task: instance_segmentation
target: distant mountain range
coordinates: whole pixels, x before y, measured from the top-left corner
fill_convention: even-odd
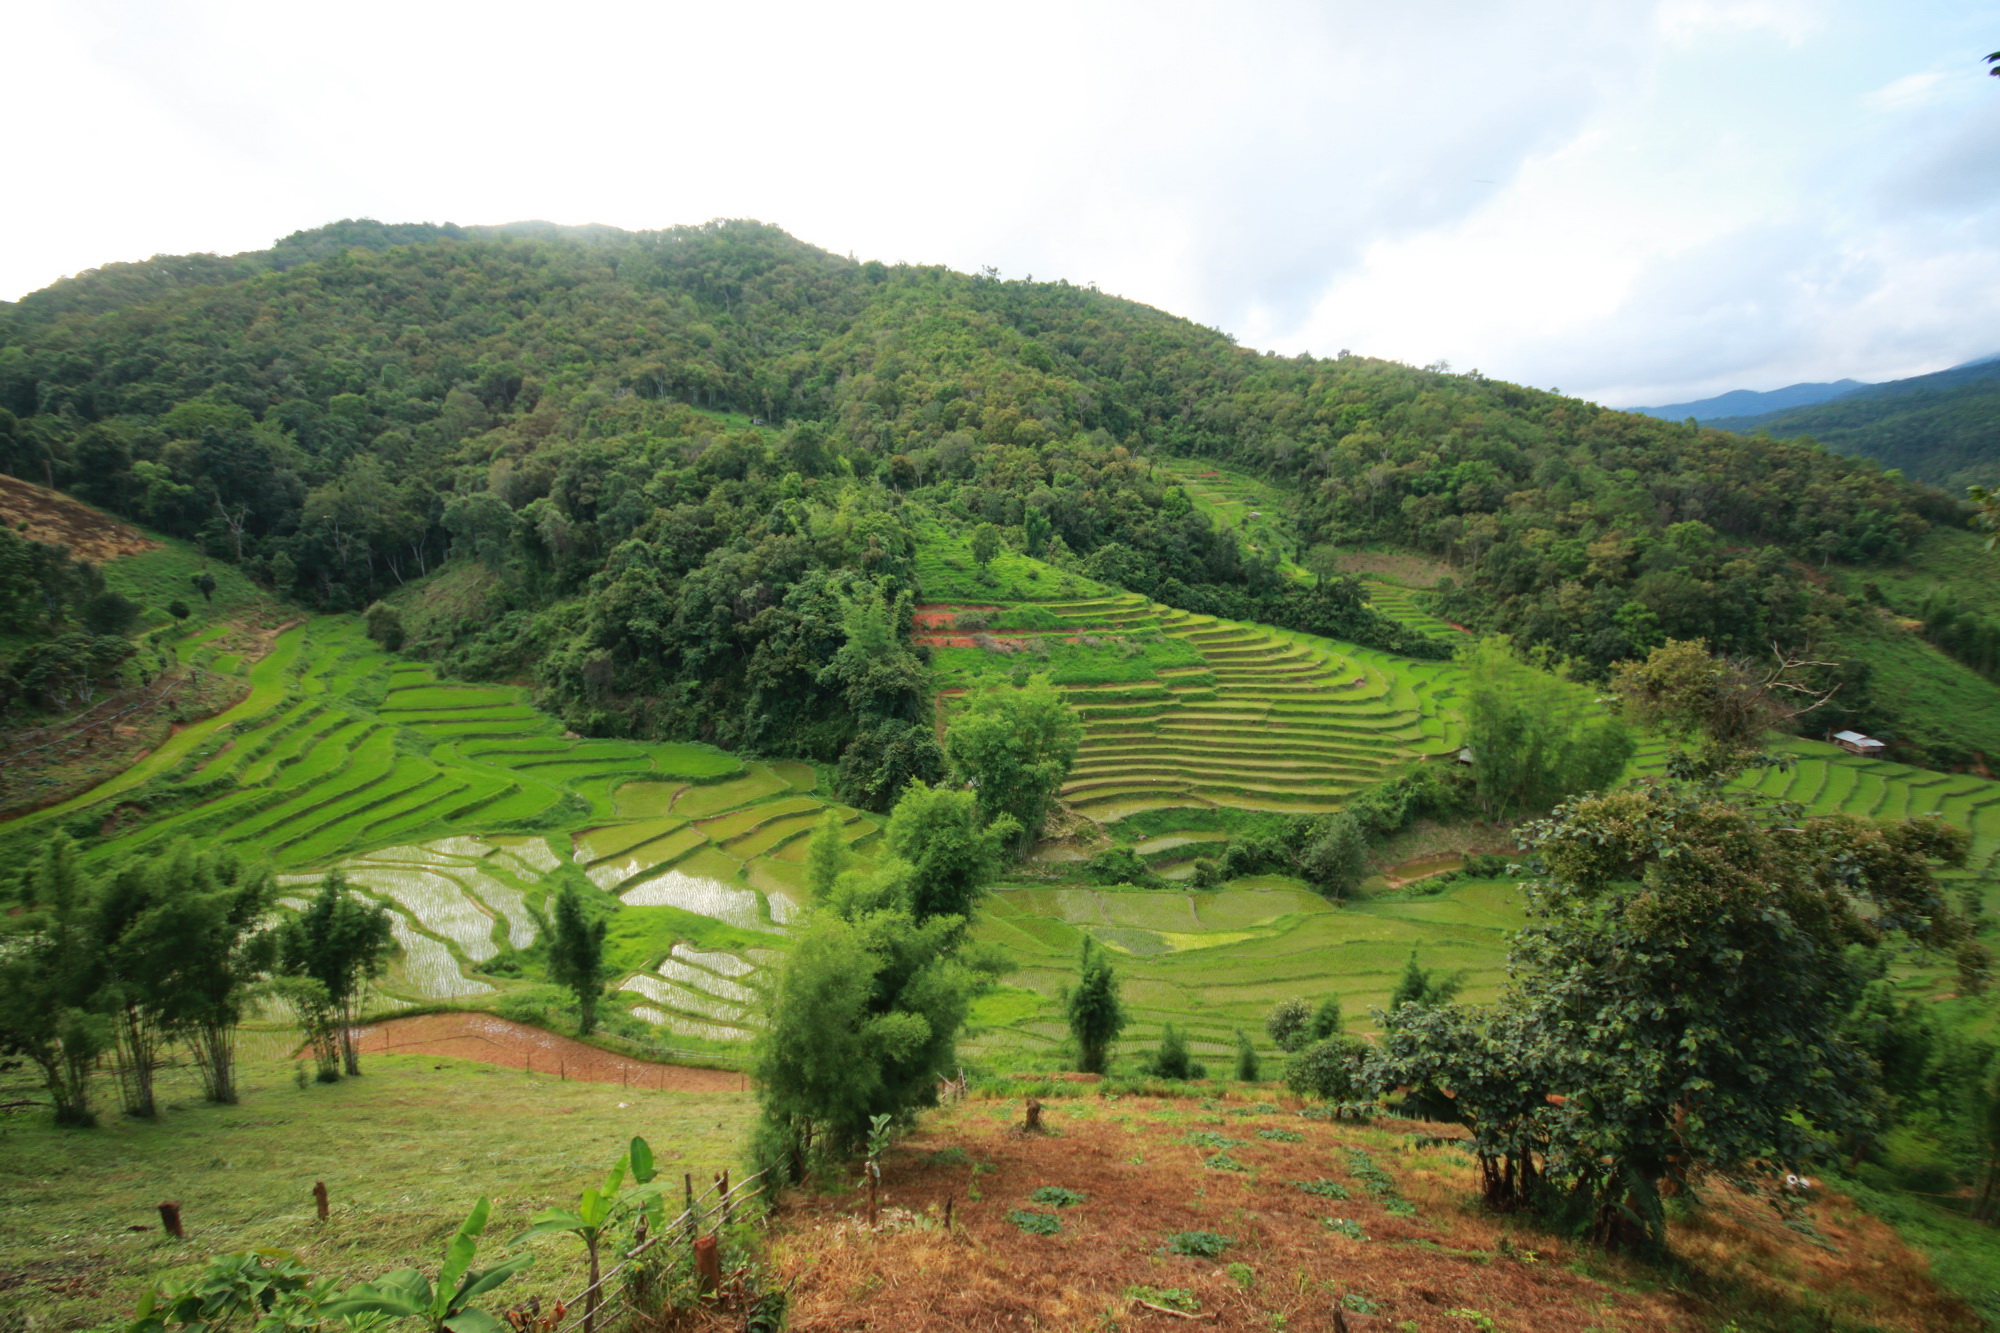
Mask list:
[[[2000,354],[1931,374],[1877,384],[1845,380],[1823,383],[1802,383],[1767,392],[1737,391],[1694,402],[1629,410],[1671,420],[1694,418],[1704,425],[1746,433],[1761,432],[1785,439],[1806,434],[1837,453],[1869,457],[1910,477],[1961,495],[1966,484],[2000,485]]]
[[[1679,421],[1692,417],[1701,422],[1766,414],[1817,404],[1872,386],[1865,382],[1844,379],[1825,383],[1800,383],[1769,391],[1735,390],[1711,398],[1670,405],[1633,407],[1627,410],[1663,419]]]

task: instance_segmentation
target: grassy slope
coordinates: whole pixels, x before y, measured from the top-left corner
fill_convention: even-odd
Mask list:
[[[497,1257],[540,1207],[572,1203],[634,1134],[647,1135],[668,1177],[734,1168],[753,1102],[747,1095],[643,1091],[613,1085],[569,1082],[457,1060],[410,1056],[369,1057],[363,1078],[297,1089],[288,1060],[245,1061],[243,1104],[224,1108],[200,1103],[190,1070],[174,1071],[165,1080],[166,1116],[155,1124],[107,1116],[100,1129],[79,1133],[20,1118],[0,1136],[0,1269],[20,1279],[0,1284],[0,1326],[63,1329],[89,1327],[129,1309],[146,1285],[171,1274],[185,1274],[217,1254],[261,1245],[295,1249],[317,1273],[359,1280],[414,1263],[434,1266],[445,1237],[482,1194],[495,1199],[488,1254]],[[572,1295],[586,1283],[579,1246],[540,1240],[535,1265],[501,1293],[503,1302]],[[165,1199],[180,1201],[190,1236],[183,1244],[162,1237],[153,1206]],[[312,1185],[327,1183],[334,1212],[323,1229],[313,1219]],[[25,1093],[18,1071],[5,1089],[9,1098]]]

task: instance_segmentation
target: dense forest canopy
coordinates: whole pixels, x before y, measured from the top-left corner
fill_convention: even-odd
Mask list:
[[[370,624],[471,674],[534,675],[573,725],[601,733],[676,734],[842,762],[850,796],[880,806],[901,778],[942,772],[927,720],[924,664],[908,638],[918,532],[995,526],[1020,550],[1181,607],[1289,624],[1412,652],[1436,651],[1368,608],[1350,582],[1297,583],[1154,472],[1154,454],[1210,456],[1296,486],[1303,534],[1316,545],[1385,540],[1440,555],[1460,571],[1441,599],[1452,617],[1577,659],[1589,673],[1676,636],[1746,653],[1809,640],[1850,610],[1812,576],[1824,561],[1891,561],[1931,524],[1963,521],[1949,498],[1816,448],[1654,420],[1484,378],[1351,356],[1285,358],[1238,348],[1223,334],[1090,289],[839,258],[751,221],[633,234],[604,229],[428,227],[342,222],[247,256],[165,258],[86,273],[0,309],[0,467],[186,539],[290,596],[325,610],[358,610],[448,564],[423,597],[399,599]]]

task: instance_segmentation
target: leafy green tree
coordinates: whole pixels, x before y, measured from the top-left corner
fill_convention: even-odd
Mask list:
[[[1297,1095],[1332,1101],[1349,1101],[1357,1097],[1361,1089],[1361,1069],[1369,1047],[1360,1037],[1339,1035],[1306,1044],[1291,1054],[1286,1062],[1285,1079],[1288,1089]]]
[[[1366,835],[1357,818],[1344,811],[1322,818],[1310,840],[1298,855],[1299,870],[1309,882],[1324,895],[1338,901],[1352,894],[1366,875],[1368,844]]]
[[[1782,711],[1768,689],[1739,666],[1711,655],[1704,640],[1669,640],[1642,659],[1614,665],[1609,684],[1632,721],[1667,738],[1673,744],[1678,770],[1687,775],[1720,775],[1738,771],[1762,751],[1769,731],[1782,720]]]
[[[353,896],[341,874],[330,870],[306,908],[284,927],[278,939],[279,966],[286,974],[313,979],[322,986],[337,1029],[337,1043],[345,1072],[352,1077],[361,1071],[353,1031],[367,981],[384,971],[395,946],[388,909]]]
[[[971,540],[970,546],[973,559],[983,571],[1000,552],[1001,545],[999,529],[993,523],[982,523],[975,528]]]
[[[1006,817],[982,825],[980,804],[972,792],[913,782],[907,787],[892,812],[884,837],[894,860],[885,870],[904,881],[903,898],[919,923],[939,916],[969,921],[977,891],[999,866],[1002,849],[1018,827]]]
[[[1505,638],[1486,638],[1466,653],[1466,740],[1472,752],[1477,795],[1490,817],[1548,808],[1565,798],[1596,790],[1617,779],[1636,748],[1627,727],[1596,705],[1586,690],[1519,660]]]
[[[99,1054],[113,1043],[112,1024],[102,1009],[103,963],[101,945],[92,916],[92,883],[78,864],[75,845],[64,833],[51,838],[26,884],[26,910],[7,921],[0,942],[0,1044],[21,1052],[42,1071],[58,1124],[84,1126],[96,1123],[89,1102],[90,1075]]]
[[[912,786],[898,803],[889,825],[890,858],[874,874],[844,873],[810,911],[766,1000],[767,1022],[753,1050],[761,1113],[752,1148],[758,1163],[781,1178],[797,1178],[815,1157],[834,1161],[864,1145],[875,1117],[905,1120],[916,1108],[935,1103],[939,1080],[956,1067],[956,1041],[973,999],[990,984],[994,965],[983,957],[962,957],[967,916],[985,875],[994,867],[1000,831],[979,827],[976,805],[967,794]]]
[[[573,883],[562,883],[551,906],[547,972],[554,983],[569,990],[578,1002],[580,1034],[588,1036],[595,1028],[597,1004],[608,976],[603,953],[608,924],[586,908],[581,895]]]
[[[1975,485],[1968,487],[1968,495],[1976,508],[1975,521],[1989,532],[1986,544],[1988,551],[2000,546],[2000,487],[1990,488]]]
[[[1272,1010],[1266,1019],[1266,1030],[1274,1044],[1282,1051],[1289,1053],[1299,1049],[1313,1039],[1313,1009],[1305,999],[1292,997],[1279,1002]]]
[[[1118,977],[1105,950],[1087,935],[1081,947],[1078,979],[1065,996],[1066,1019],[1077,1050],[1078,1069],[1082,1072],[1101,1074],[1107,1071],[1111,1048],[1128,1022],[1120,997]]]
[[[1412,951],[1390,997],[1388,1012],[1392,1020],[1406,1006],[1428,1008],[1451,1003],[1463,988],[1463,975],[1440,976],[1435,970],[1422,968],[1418,962],[1416,952]]]
[[[1038,674],[1020,688],[997,687],[973,693],[947,726],[945,748],[954,780],[968,784],[977,792],[980,809],[989,821],[1008,816],[1018,824],[1017,838],[1032,838],[1041,827],[1072,764],[1083,735],[1080,718],[1045,674]]]

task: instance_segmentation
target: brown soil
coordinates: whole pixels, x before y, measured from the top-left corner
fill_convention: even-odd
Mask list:
[[[1302,1119],[1294,1103],[1248,1102],[1232,1091],[1223,1100],[1069,1097],[1044,1102],[1045,1135],[1023,1135],[1021,1101],[970,1101],[931,1115],[883,1161],[883,1221],[870,1232],[862,1195],[788,1199],[773,1230],[772,1266],[791,1291],[793,1333],[841,1330],[1168,1329],[1190,1326],[1226,1330],[1331,1328],[1334,1303],[1355,1295],[1345,1319],[1353,1333],[1489,1328],[1577,1333],[1614,1326],[1626,1333],[1710,1331],[1742,1307],[1721,1308],[1696,1292],[1732,1290],[1767,1314],[1797,1314],[1821,1302],[1881,1329],[1971,1331],[1977,1319],[1929,1280],[1924,1262],[1883,1226],[1835,1195],[1812,1201],[1806,1218],[1837,1254],[1782,1226],[1770,1207],[1716,1184],[1696,1224],[1677,1228],[1671,1244],[1696,1264],[1697,1281],[1660,1284],[1657,1272],[1487,1212],[1476,1200],[1476,1170],[1447,1127],[1387,1119],[1366,1127]],[[1362,1148],[1416,1212],[1392,1214],[1353,1172],[1349,1149]],[[1200,1304],[1199,1324],[1137,1304],[1133,1287],[1186,1291]],[[1168,1236],[1196,1230],[1231,1238],[1219,1258],[1189,1258],[1164,1252]],[[1197,1129],[1236,1140],[1227,1153],[1244,1171],[1207,1168],[1217,1149],[1188,1141]],[[1056,1215],[1059,1235],[1029,1235],[1008,1219],[1013,1210]],[[1054,1207],[1029,1198],[1041,1186],[1061,1186],[1086,1196],[1074,1207]],[[1332,1180],[1348,1198],[1319,1197],[1296,1188],[1296,1181]],[[1344,1237],[1321,1219],[1357,1223],[1365,1239]],[[947,1200],[954,1206],[954,1230],[941,1227]]]
[[[465,1012],[420,1015],[371,1023],[357,1031],[361,1052],[430,1055],[458,1058],[577,1080],[620,1084],[658,1090],[705,1092],[741,1091],[749,1087],[746,1075],[722,1070],[658,1063],[617,1055],[570,1038],[486,1014]]]
[[[76,556],[95,562],[142,553],[161,546],[132,527],[58,492],[0,473],[0,519],[17,530],[25,522],[27,537],[40,542],[64,545]]]

